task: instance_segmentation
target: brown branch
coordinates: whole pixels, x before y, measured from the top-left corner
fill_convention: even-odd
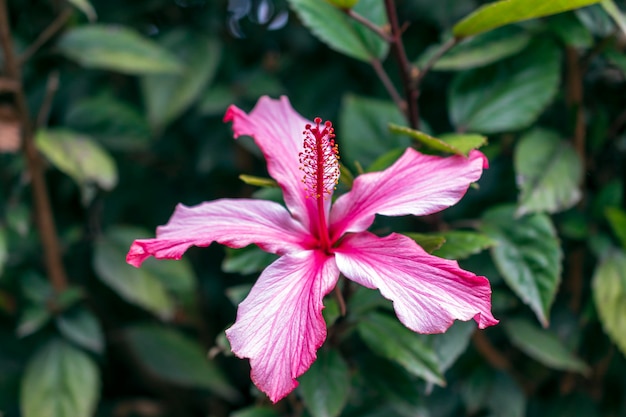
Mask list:
[[[358,22],[362,24],[380,37],[386,42],[390,43],[394,40],[390,36],[385,30],[363,16],[357,13],[351,9],[342,9],[347,16]]]
[[[586,159],[585,146],[586,126],[585,126],[583,102],[583,75],[582,66],[580,62],[578,51],[572,47],[566,47],[567,67],[567,100],[569,105],[574,108],[575,112],[574,145],[582,163],[584,164]]]
[[[49,75],[46,86],[46,92],[44,98],[37,116],[36,123],[37,128],[44,126],[47,122],[50,112],[52,105],[53,100],[59,86],[59,71],[54,71]]]
[[[414,83],[415,87],[419,90],[422,82],[427,73],[431,70],[438,60],[447,52],[459,43],[460,39],[458,38],[451,38],[443,44],[441,46],[431,58],[430,58],[419,72],[416,78]]]
[[[370,62],[374,70],[381,81],[394,102],[399,109],[406,117],[408,117],[407,110],[407,106],[406,102],[402,98],[384,69],[381,63],[378,59],[373,58]]]
[[[62,11],[48,27],[37,37],[33,43],[29,45],[23,53],[18,57],[18,65],[20,66],[31,58],[37,50],[49,40],[64,26],[72,15],[72,10],[68,8]]]
[[[404,90],[405,100],[407,107],[406,113],[410,127],[414,129],[419,129],[419,111],[417,103],[418,92],[413,81],[412,71],[412,67],[408,60],[402,39],[402,29],[399,24],[394,0],[385,0],[385,6],[388,19],[391,29],[392,38],[391,46],[392,52],[399,67],[402,82]]]
[[[31,178],[33,199],[35,206],[36,219],[42,243],[47,274],[55,291],[62,292],[67,286],[67,279],[61,256],[56,229],[53,218],[52,211],[47,192],[41,158],[35,145],[26,98],[24,93],[18,59],[13,48],[13,43],[10,31],[6,0],[0,0],[0,43],[4,57],[4,70],[7,77],[15,82],[16,87],[14,95],[16,109],[20,121],[22,136],[22,152],[26,161],[28,171]]]

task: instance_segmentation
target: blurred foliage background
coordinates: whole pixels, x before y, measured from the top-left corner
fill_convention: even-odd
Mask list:
[[[411,74],[419,92],[419,130],[388,129],[390,123],[415,129],[393,102],[379,76],[384,71],[402,95],[403,71],[386,41],[323,0],[1,0],[2,74],[0,81],[0,413],[4,416],[44,417],[271,416],[581,416],[626,416],[626,214],[624,210],[626,135],[626,22],[623,2],[511,0],[495,12],[477,12],[484,0],[403,0],[395,1],[407,59],[423,72]],[[320,117],[334,121],[343,163],[353,173],[384,168],[408,145],[432,153],[482,145],[491,167],[460,204],[435,217],[376,220],[376,232],[406,231],[435,255],[460,260],[462,267],[491,280],[497,326],[477,333],[473,323],[457,323],[444,335],[416,335],[388,318],[390,305],[375,292],[360,288],[348,302],[348,315],[340,319],[335,299],[327,299],[325,317],[331,329],[349,324],[338,339],[331,337],[296,392],[274,406],[250,384],[248,362],[231,356],[223,331],[234,319],[237,305],[271,257],[255,249],[193,248],[178,262],[150,260],[139,270],[124,263],[132,239],[153,236],[155,227],[166,222],[178,202],[190,205],[222,197],[280,198],[275,190],[242,183],[239,174],[266,176],[264,162],[249,137],[233,141],[231,128],[221,120],[230,103],[249,110],[261,95],[285,95],[306,118]],[[383,0],[359,0],[354,11],[390,33]],[[44,213],[52,214],[54,231]]]

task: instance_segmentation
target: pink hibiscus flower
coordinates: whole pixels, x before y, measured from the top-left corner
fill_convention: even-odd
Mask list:
[[[252,244],[281,257],[265,269],[245,300],[239,305],[236,323],[225,332],[236,356],[250,359],[252,381],[276,403],[299,385],[296,379],[310,367],[326,337],[326,326],[322,315],[323,299],[335,286],[341,273],[347,278],[368,288],[378,289],[385,298],[392,300],[396,314],[405,326],[418,333],[440,333],[446,331],[456,319],[465,320],[474,319],[481,329],[499,322],[491,315],[490,286],[487,279],[459,268],[457,262],[438,258],[427,253],[410,238],[395,233],[381,238],[367,231],[377,214],[392,216],[432,214],[455,204],[465,193],[471,183],[478,180],[487,164],[486,158],[478,151],[471,152],[469,157],[455,156],[446,158],[424,155],[410,148],[391,166],[384,171],[362,174],[355,179],[351,191],[341,196],[331,205],[331,197],[339,175],[338,157],[332,126],[317,119],[312,123],[293,110],[286,96],[277,101],[264,96],[249,114],[232,105],[228,110],[224,121],[232,121],[235,136],[251,135],[266,157],[268,171],[281,187],[287,208],[275,202],[250,199],[221,199],[190,207],[179,205],[167,224],[158,228],[156,238],[135,240],[127,256],[127,262],[138,267],[150,255],[160,259],[179,259],[190,246],[208,246],[214,241],[237,249]]]

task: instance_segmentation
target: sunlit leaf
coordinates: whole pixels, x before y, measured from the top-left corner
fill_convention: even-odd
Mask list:
[[[96,365],[88,355],[66,343],[59,340],[52,340],[36,352],[29,362],[22,380],[20,401],[23,417],[92,417],[96,407],[100,386],[99,371]]]
[[[536,326],[528,321],[521,319],[510,319],[503,323],[505,329],[513,344],[531,357],[550,368],[567,371],[578,372],[584,374],[589,373],[589,368],[585,363],[570,352],[556,335],[548,330],[540,328]]]
[[[464,37],[471,36],[512,23],[555,14],[587,6],[593,4],[597,3],[601,0],[553,0],[549,1],[541,0],[501,0],[485,5],[481,7],[459,22],[453,28],[453,34],[458,37]]]
[[[71,4],[84,13],[91,22],[96,21],[97,17],[95,10],[89,0],[68,0]]]
[[[626,211],[623,210],[616,207],[610,207],[606,209],[606,217],[615,235],[619,240],[622,246],[622,248],[626,250]]]
[[[412,239],[423,249],[427,252],[430,253],[440,248],[446,241],[446,237],[436,234],[427,234],[410,232],[402,233]]]
[[[238,398],[238,393],[231,386],[216,365],[207,359],[206,355],[195,341],[171,329],[150,325],[136,325],[125,329],[124,334],[130,346],[144,366],[153,374],[167,381],[184,386],[202,388],[207,389],[229,400],[234,400]]]
[[[466,231],[449,231],[436,234],[445,239],[445,243],[439,248],[433,251],[433,255],[444,258],[456,260],[463,259],[496,245],[496,241],[490,237],[481,233]]]
[[[624,355],[626,355],[626,307],[626,255],[623,251],[612,249],[605,253],[605,256],[595,270],[592,283],[592,292],[594,301],[604,330],[619,348]]]
[[[519,216],[529,213],[538,212],[556,213],[568,209],[578,202],[582,195],[580,188],[583,172],[582,164],[576,152],[569,143],[560,139],[557,133],[541,129],[535,129],[523,136],[519,141],[515,150],[514,161],[517,184],[520,190],[517,214]]]
[[[299,388],[306,406],[313,417],[334,417],[339,415],[344,407],[347,401],[350,388],[350,376],[348,366],[339,353],[335,350],[327,350],[323,349],[318,352],[317,358],[308,371],[299,378],[300,383]]]
[[[95,68],[121,72],[128,74],[173,73],[182,70],[182,66],[174,56],[154,42],[127,27],[98,24],[91,24],[72,28],[63,34],[57,45],[60,51],[69,58],[88,68]]]
[[[561,263],[563,255],[560,246],[554,227],[549,217],[544,214],[529,215],[518,219],[515,214],[515,207],[507,205],[493,208],[483,214],[481,230],[498,243],[491,250],[494,261],[500,273],[508,285],[518,296],[525,303],[530,306],[543,326],[547,328],[550,309],[560,282],[562,268]]]

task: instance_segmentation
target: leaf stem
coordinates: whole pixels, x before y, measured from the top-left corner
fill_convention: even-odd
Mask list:
[[[433,67],[440,58],[448,51],[460,42],[461,39],[455,37],[450,39],[440,46],[440,47],[432,57],[430,58],[419,72],[416,78],[414,83],[415,87],[419,90],[422,82],[424,78],[427,74]]]
[[[362,24],[380,37],[385,41],[389,43],[393,41],[388,32],[363,16],[351,9],[341,9],[345,14],[354,20]]]
[[[406,117],[408,117],[407,110],[407,105],[393,84],[391,80],[386,72],[383,67],[381,61],[373,57],[370,63],[371,65],[387,91],[396,105]]]
[[[33,43],[29,45],[23,53],[18,57],[18,65],[20,66],[31,58],[37,51],[41,47],[49,40],[62,28],[72,15],[73,13],[71,9],[67,8],[61,12],[49,26],[37,37]]]
[[[388,19],[391,29],[391,49],[399,68],[405,96],[407,119],[411,128],[415,129],[419,129],[419,111],[417,101],[418,95],[418,91],[413,80],[413,68],[408,60],[402,39],[402,29],[399,24],[398,17],[396,9],[395,0],[385,0],[385,6]]]
[[[23,88],[19,61],[13,48],[13,42],[10,31],[6,0],[0,0],[0,45],[3,51],[5,76],[15,84],[14,95],[16,110],[19,118],[22,138],[22,151],[32,183],[32,191],[35,208],[36,219],[42,243],[47,274],[55,291],[62,292],[67,286],[67,279],[61,256],[58,239],[44,177],[41,159],[35,144],[27,103]]]

